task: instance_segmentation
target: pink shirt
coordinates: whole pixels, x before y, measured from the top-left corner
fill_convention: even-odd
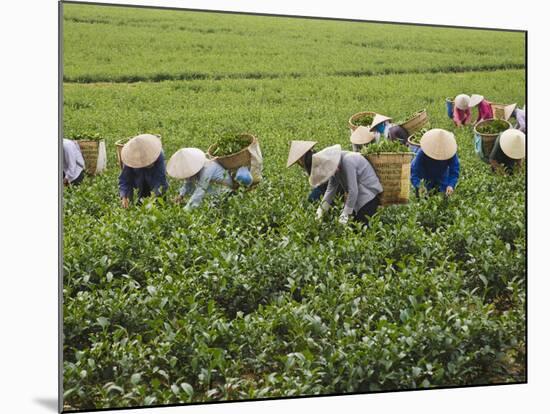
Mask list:
[[[455,105],[453,112],[453,119],[455,123],[457,126],[464,125],[469,121],[471,116],[471,112],[469,108],[462,110],[458,108]]]
[[[481,120],[492,119],[493,117],[493,113],[492,108],[490,104],[487,100],[484,100],[479,103],[478,108],[478,114],[477,123]]]

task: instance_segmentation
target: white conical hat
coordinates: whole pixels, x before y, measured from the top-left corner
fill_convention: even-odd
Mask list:
[[[166,170],[169,176],[178,179],[185,179],[191,177],[201,170],[206,161],[206,156],[204,152],[196,148],[182,148],[172,155],[167,165],[167,169]]]
[[[476,94],[473,94],[470,99],[468,106],[470,107],[474,107],[484,100],[484,96]]]
[[[335,174],[340,161],[342,151],[340,145],[335,145],[326,148],[313,155],[312,160],[312,166],[310,178],[310,182],[311,186],[316,187],[322,184]]]
[[[291,143],[290,149],[287,161],[287,168],[291,166],[297,162],[306,152],[313,148],[317,143],[316,141],[310,141],[292,140]]]
[[[508,120],[512,115],[517,106],[517,104],[515,103],[513,104],[512,104],[505,106],[504,111],[504,120]]]
[[[371,125],[371,130],[381,123],[391,119],[391,118],[384,115],[380,114],[377,113],[375,116]]]
[[[375,137],[375,133],[370,131],[369,127],[361,126],[360,126],[350,135],[350,140],[353,144],[360,145],[366,144],[372,141]]]
[[[423,135],[420,141],[420,146],[424,153],[431,158],[437,160],[447,160],[453,157],[457,151],[457,144],[453,133],[450,132],[443,129],[431,129]]]
[[[468,95],[464,94],[460,94],[455,97],[454,103],[455,105],[458,109],[464,110],[468,108],[470,102],[470,98]]]
[[[159,137],[151,134],[141,134],[130,139],[123,147],[121,151],[121,158],[123,163],[128,166],[134,168],[142,168],[148,166],[157,160],[162,150],[162,145]]]
[[[505,155],[513,159],[521,159],[525,157],[525,135],[522,131],[515,129],[508,129],[501,134],[499,140],[500,146]]]

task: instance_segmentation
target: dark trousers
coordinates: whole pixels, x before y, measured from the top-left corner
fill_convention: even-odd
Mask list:
[[[379,196],[377,196],[367,203],[356,213],[354,213],[354,219],[361,222],[366,226],[368,226],[368,222],[370,217],[375,214],[378,207],[380,203]]]
[[[152,191],[151,187],[149,185],[146,181],[144,181],[141,188],[140,186],[138,189],[138,199],[141,201],[142,198],[145,198],[150,196]]]
[[[79,176],[71,182],[69,183],[72,185],[78,185],[83,181],[85,173],[84,174],[84,170],[82,170]]]

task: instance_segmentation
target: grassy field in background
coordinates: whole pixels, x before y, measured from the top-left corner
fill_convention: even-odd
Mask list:
[[[497,177],[473,154],[473,128],[455,129],[445,113],[444,98],[461,93],[480,93],[494,101],[525,103],[524,35],[519,33],[92,6],[65,5],[64,10],[64,135],[95,131],[106,138],[108,157],[108,172],[64,192],[64,387],[66,408],[98,408],[203,401],[404,389],[456,385],[525,381],[525,176]],[[284,168],[291,139],[314,139],[320,148],[337,143],[350,149],[347,120],[353,113],[368,109],[397,118],[420,108],[427,108],[432,126],[452,130],[457,136],[462,174],[455,194],[449,201],[437,197],[379,210],[369,230],[348,229],[336,224],[340,206],[321,224],[314,220],[315,205],[307,204],[308,181],[300,168]],[[120,209],[114,141],[144,132],[161,133],[167,159],[179,148],[193,146],[205,150],[228,124],[257,135],[264,157],[264,179],[254,192],[242,193],[189,214],[169,201],[181,184],[171,179],[168,200]]]

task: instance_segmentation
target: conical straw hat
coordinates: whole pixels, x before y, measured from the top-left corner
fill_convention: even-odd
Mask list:
[[[206,161],[206,156],[204,152],[196,148],[182,148],[172,155],[167,165],[167,172],[169,176],[178,179],[185,179],[191,177],[201,170]]]
[[[513,159],[521,159],[525,157],[525,134],[519,130],[515,129],[508,129],[502,133],[499,139],[500,146],[505,155]]]
[[[322,184],[334,175],[340,162],[341,154],[342,153],[340,145],[333,145],[335,146],[328,147],[314,154],[312,158],[312,166],[310,178],[310,182],[311,186],[316,187]]]
[[[484,100],[484,96],[476,94],[473,94],[470,99],[468,106],[470,107],[474,107]]]
[[[420,141],[420,146],[424,153],[431,158],[437,160],[447,160],[453,157],[457,151],[457,144],[453,133],[442,129],[431,129],[423,135]]]
[[[374,132],[371,132],[369,128],[370,127],[360,126],[351,134],[350,139],[350,141],[354,144],[359,145],[366,144],[372,141],[375,137],[375,136]]]
[[[464,94],[460,94],[458,95],[457,95],[454,101],[455,105],[458,109],[464,110],[468,108],[470,102],[470,98],[468,95]]]
[[[123,163],[128,166],[134,168],[141,168],[146,167],[155,162],[158,158],[162,150],[162,145],[160,140],[157,136],[150,134],[141,134],[130,139],[123,147],[121,151],[121,158]]]
[[[371,130],[381,123],[391,119],[391,118],[384,115],[380,114],[377,113],[374,118],[370,128]]]
[[[317,143],[316,141],[310,141],[292,140],[291,145],[287,161],[287,168],[291,166],[297,162],[306,152],[313,148]]]
[[[504,120],[508,120],[512,115],[517,106],[517,104],[515,103],[513,104],[507,105],[504,109]]]

